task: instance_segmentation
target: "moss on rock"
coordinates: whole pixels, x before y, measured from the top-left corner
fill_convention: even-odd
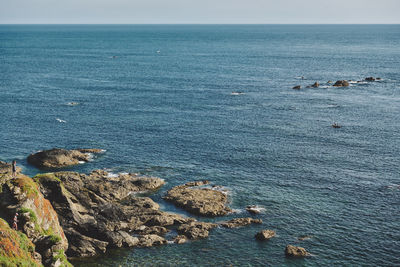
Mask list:
[[[7,222],[0,218],[0,266],[10,267],[19,266],[23,267],[32,266],[43,266],[34,260],[34,252],[35,248],[32,242],[28,239],[26,235],[20,232],[11,229]]]

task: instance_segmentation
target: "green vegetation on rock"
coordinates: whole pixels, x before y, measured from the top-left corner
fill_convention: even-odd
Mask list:
[[[21,266],[22,267],[30,267],[43,266],[34,260],[33,256],[34,250],[34,246],[32,242],[27,238],[25,234],[11,229],[7,222],[0,218],[0,266],[9,267]]]

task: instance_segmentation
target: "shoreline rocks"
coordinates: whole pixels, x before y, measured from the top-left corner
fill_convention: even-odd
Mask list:
[[[198,181],[194,182],[187,183],[183,185],[176,186],[169,190],[163,198],[168,201],[169,201],[191,213],[198,215],[210,217],[223,216],[233,211],[228,207],[226,205],[228,201],[227,195],[219,191],[213,189],[198,187],[200,186],[208,184],[208,181]]]
[[[184,218],[177,214],[160,211],[157,203],[147,197],[135,197],[133,192],[151,191],[157,189],[164,184],[164,180],[157,178],[139,177],[133,174],[125,174],[110,177],[109,173],[97,169],[88,175],[74,172],[60,172],[37,175],[34,178],[40,186],[41,190],[52,203],[59,216],[61,224],[70,243],[67,255],[71,257],[81,257],[94,256],[112,247],[148,246],[165,243],[159,238],[168,230],[164,227],[175,225],[180,225],[193,220]],[[136,232],[140,237],[132,237],[131,232]],[[156,239],[155,235],[160,237]]]
[[[105,150],[97,149],[76,149],[68,150],[64,149],[54,148],[55,149],[46,150],[31,154],[27,158],[28,163],[38,168],[42,169],[57,168],[61,168],[73,165],[76,165],[82,162],[87,162],[91,160],[92,154],[97,153],[103,153]]]

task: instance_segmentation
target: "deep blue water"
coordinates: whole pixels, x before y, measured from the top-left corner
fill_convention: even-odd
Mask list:
[[[132,249],[112,251],[103,257],[75,264],[79,266],[136,266],[140,265],[225,266],[333,266],[400,266],[400,25],[206,25],[128,25],[20,26],[2,25],[0,29],[0,160],[10,161],[16,158],[26,174],[33,175],[39,171],[26,163],[26,156],[40,149],[90,147],[106,149],[106,153],[90,163],[69,169],[88,173],[95,168],[107,168],[114,172],[129,171],[161,177],[168,181],[165,187],[150,197],[160,203],[163,210],[185,213],[160,199],[171,186],[198,179],[206,179],[230,189],[231,207],[240,211],[223,219],[248,215],[243,210],[246,205],[255,204],[266,208],[266,212],[255,217],[263,219],[264,224],[235,229],[215,229],[207,239],[184,244],[145,249]],[[337,88],[326,86],[326,81],[343,79],[360,80],[369,76],[381,77],[382,81]],[[283,257],[286,244],[302,245],[314,255],[305,259],[293,260]],[[264,243],[256,242],[253,236],[258,231],[266,228],[276,230],[278,237]],[[290,88],[296,85],[308,86],[318,80],[323,87],[297,91]],[[312,235],[311,239],[299,242],[297,236]],[[333,121],[342,124],[341,130],[331,128]],[[80,102],[78,106],[68,106],[67,102]],[[234,91],[243,91],[243,95],[230,95]]]

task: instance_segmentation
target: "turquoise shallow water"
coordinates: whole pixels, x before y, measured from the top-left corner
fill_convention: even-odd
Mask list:
[[[93,147],[107,149],[106,153],[90,163],[70,168],[76,171],[88,172],[97,168],[107,168],[114,172],[130,171],[165,178],[167,185],[151,197],[161,204],[163,210],[186,213],[163,201],[161,197],[171,186],[197,179],[208,179],[229,189],[232,208],[239,212],[223,219],[247,215],[243,208],[251,204],[263,206],[267,211],[255,217],[263,219],[264,224],[235,229],[215,229],[208,239],[181,245],[170,245],[147,249],[112,250],[103,257],[76,262],[76,266],[140,266],[144,265],[185,266],[312,266],[330,265],[351,266],[400,266],[400,176],[399,146],[400,142],[400,25],[206,25],[97,25],[18,26],[4,25],[0,27],[0,104],[1,117],[0,144],[0,160],[10,161],[15,158],[27,174],[33,175],[39,171],[26,163],[25,157],[34,151],[56,147]],[[349,79],[359,80],[369,76],[381,77],[383,81],[352,85],[347,88],[334,88],[324,84],[329,80]],[[284,248],[287,244],[302,245],[314,255],[306,259],[294,260],[284,258]],[[275,230],[279,236],[265,243],[255,242],[253,235],[264,227]],[[309,85],[319,80],[321,87],[297,91],[290,89],[295,85]],[[310,240],[296,241],[301,234],[313,236]],[[332,129],[331,124],[336,121],[342,125],[342,129]],[[234,91],[242,91],[243,95],[230,95]],[[79,102],[77,106],[68,106],[67,102]],[[198,219],[215,221],[221,219]]]

